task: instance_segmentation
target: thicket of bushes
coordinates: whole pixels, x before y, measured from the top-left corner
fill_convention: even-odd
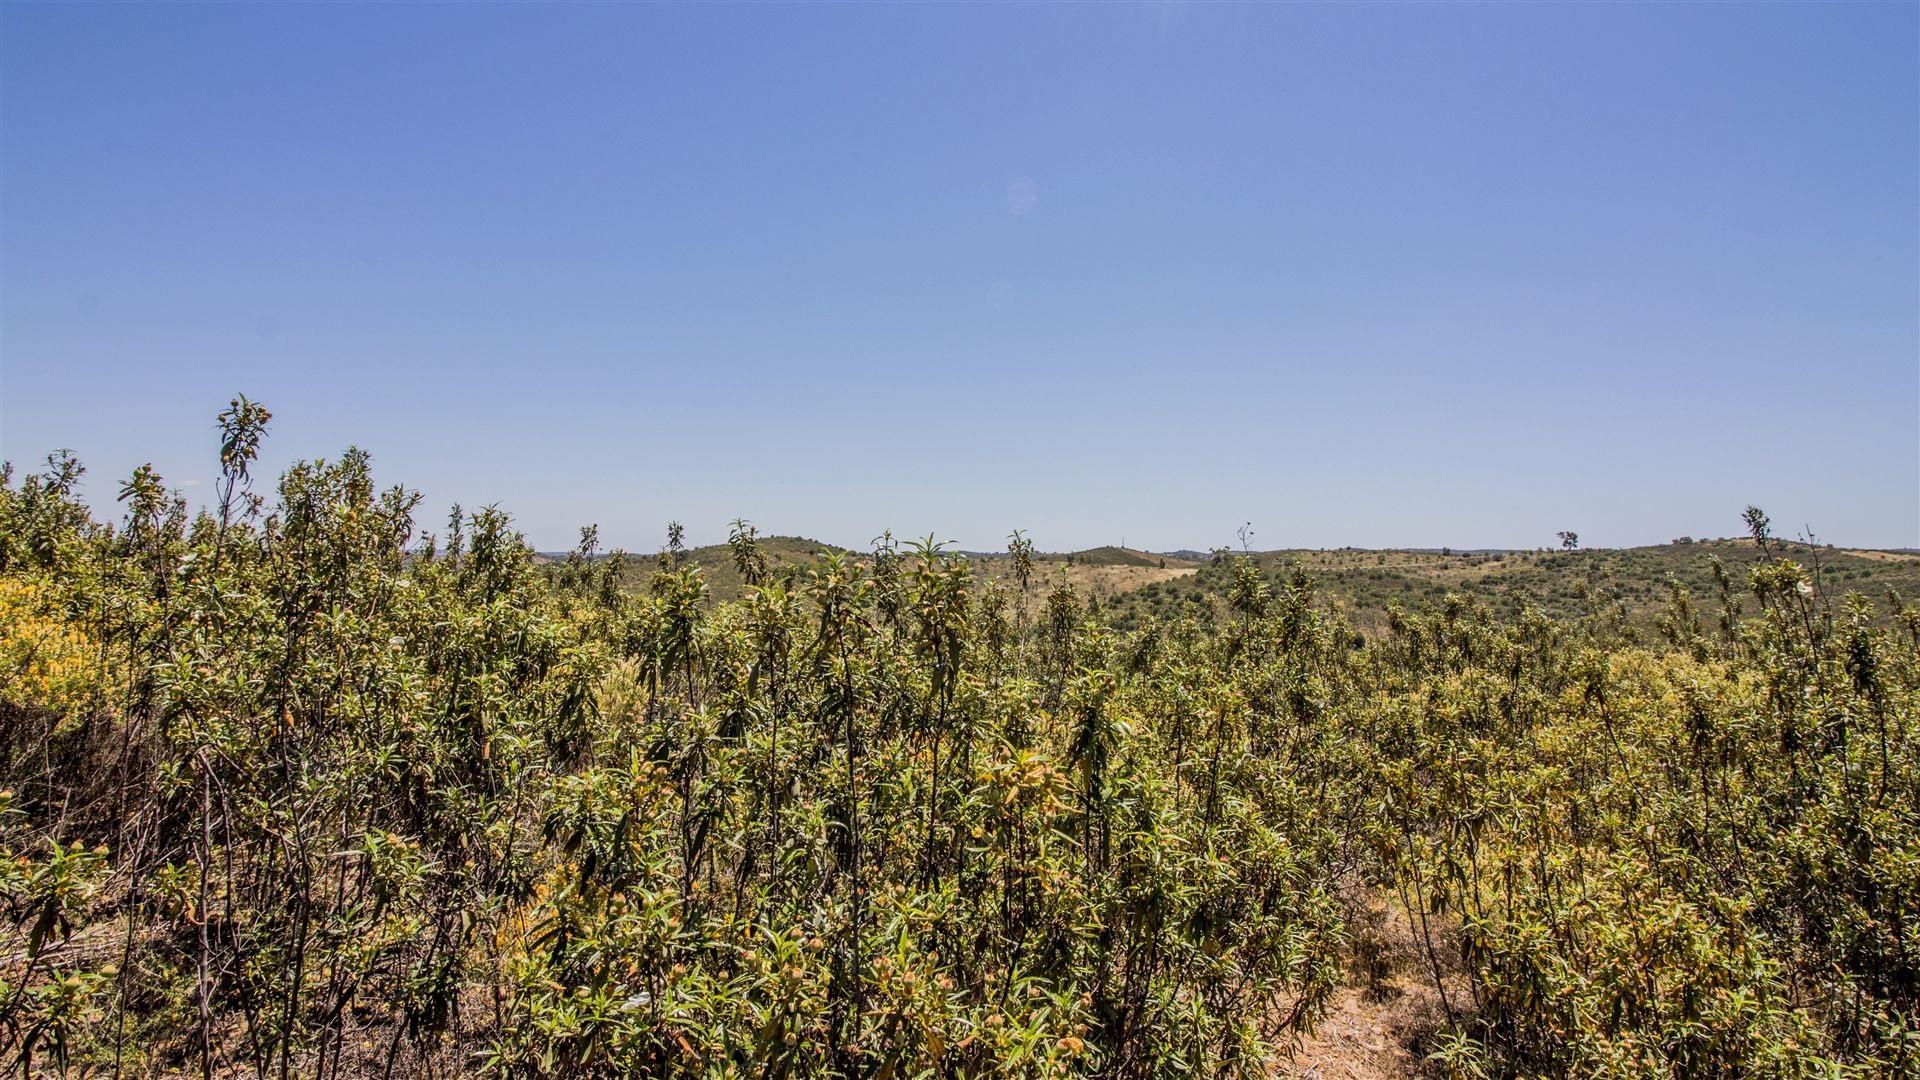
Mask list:
[[[1312,584],[1236,562],[1227,615],[1200,610],[1117,635],[1069,590],[987,584],[931,541],[769,574],[744,523],[732,544],[747,599],[709,606],[700,574],[666,550],[644,592],[622,588],[626,557],[541,566],[499,512],[456,513],[437,537],[419,531],[414,495],[376,486],[362,454],[293,467],[270,500],[250,492],[265,411],[241,399],[224,417],[217,506],[196,517],[147,469],[123,484],[118,522],[100,524],[75,497],[80,467],[62,456],[0,495],[0,1038],[9,1068],[74,1074],[571,1075],[1260,1074],[1346,977],[1357,897],[1385,889],[1413,916],[1436,970],[1464,959],[1432,1063],[1458,1075],[1887,1075],[1920,1071],[1920,616],[1890,598],[1895,617],[1816,591],[1802,569],[1763,542],[1720,597],[1675,596],[1661,647],[1631,645],[1609,618],[1499,620],[1460,598],[1395,616],[1373,641],[1316,608]],[[1759,602],[1752,618],[1733,611],[1735,588]]]

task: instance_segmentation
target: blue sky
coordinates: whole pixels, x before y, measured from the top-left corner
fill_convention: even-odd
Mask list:
[[[384,479],[422,490],[435,528],[447,503],[500,503],[542,548],[566,547],[588,521],[610,542],[651,551],[671,517],[708,542],[741,514],[771,531],[860,545],[884,528],[992,549],[1016,526],[1051,550],[1115,542],[1164,549],[1225,544],[1249,520],[1258,546],[1536,546],[1571,527],[1592,545],[1735,533],[1745,503],[1844,544],[1920,546],[1920,7],[1910,4],[1789,6],[203,6],[7,4],[0,12],[0,454],[23,465],[70,446],[90,465],[88,496],[106,508],[119,478],[146,460],[196,495],[215,470],[214,414],[239,390],[276,411],[267,465],[364,446]]]

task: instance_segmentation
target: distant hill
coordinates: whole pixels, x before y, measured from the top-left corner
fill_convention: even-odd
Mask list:
[[[1390,603],[1412,608],[1439,601],[1450,593],[1468,596],[1510,616],[1530,604],[1553,616],[1572,616],[1588,608],[1580,593],[1587,580],[1600,604],[1619,604],[1632,624],[1648,629],[1669,603],[1668,579],[1676,580],[1694,596],[1696,612],[1710,622],[1718,605],[1710,560],[1717,555],[1727,568],[1748,614],[1756,609],[1745,583],[1758,554],[1749,539],[1680,542],[1639,548],[1562,551],[1441,552],[1405,550],[1297,550],[1254,553],[1254,563],[1276,580],[1299,568],[1314,581],[1322,606],[1340,612],[1362,629],[1382,629]],[[1847,592],[1860,592],[1880,607],[1889,587],[1908,597],[1920,597],[1920,556],[1905,552],[1857,550],[1786,544],[1790,557],[1810,567],[1819,562],[1823,591],[1836,602]],[[1167,614],[1188,603],[1222,609],[1232,568],[1209,562],[1185,579],[1148,584],[1117,598],[1108,610],[1118,626],[1131,626],[1147,613]]]
[[[1036,552],[1034,558],[1039,562],[1055,562],[1083,566],[1190,567],[1212,558],[1208,553],[1190,551],[1168,552],[1154,552],[1111,545],[1106,545],[1072,552]],[[957,553],[978,560],[1003,560],[1010,557],[1005,550],[992,551],[962,551]]]
[[[698,568],[708,585],[710,597],[715,601],[739,599],[745,593],[745,583],[736,567],[731,549],[724,543],[686,549],[679,557],[684,564]],[[762,536],[757,538],[757,547],[770,572],[777,573],[784,568],[800,568],[811,566],[822,552],[847,552],[845,548],[808,538],[793,536]],[[624,578],[629,588],[645,588],[659,564],[658,553],[629,553]],[[567,554],[547,552],[536,554],[536,560],[549,565],[563,563]],[[594,561],[602,561],[609,556],[599,555]]]
[[[1731,573],[1747,612],[1755,606],[1744,585],[1757,555],[1749,539],[1682,541],[1639,548],[1559,551],[1412,549],[1283,550],[1252,553],[1255,563],[1277,582],[1298,568],[1313,579],[1321,607],[1338,612],[1365,631],[1382,630],[1390,604],[1416,608],[1454,593],[1467,596],[1511,617],[1529,604],[1556,618],[1579,614],[1591,606],[1580,594],[1587,581],[1601,605],[1618,604],[1631,624],[1650,630],[1669,603],[1668,578],[1677,580],[1694,595],[1696,612],[1709,621],[1718,605],[1709,560],[1717,555]],[[1233,572],[1210,553],[1183,551],[1162,554],[1106,545],[1073,553],[1038,553],[1025,602],[1036,607],[1055,586],[1065,584],[1099,605],[1119,629],[1132,628],[1148,613],[1165,615],[1191,605],[1219,613]],[[1847,592],[1860,592],[1879,605],[1889,589],[1920,599],[1920,553],[1909,550],[1859,550],[1786,544],[1791,556],[1809,566],[1818,561],[1826,594],[1836,600]],[[745,587],[726,544],[690,548],[681,558],[701,570],[714,601],[738,599]],[[757,541],[771,571],[810,566],[823,551],[840,551],[864,562],[870,555],[806,537],[768,536]],[[1003,551],[963,553],[980,576],[1017,591],[1012,562]],[[645,588],[657,562],[652,555],[631,555],[626,579],[631,588]],[[543,559],[562,562],[566,555],[549,553]]]
[[[1075,564],[1091,566],[1133,566],[1146,567],[1163,565],[1166,561],[1165,557],[1123,547],[1108,545],[1072,553],[1068,558]]]
[[[718,600],[738,599],[745,592],[745,583],[736,567],[731,549],[725,543],[689,549],[684,556],[687,562],[700,568],[714,598]],[[757,538],[756,545],[770,572],[777,573],[787,567],[807,567],[815,563],[823,552],[847,552],[845,548],[809,538],[793,536],[763,536]]]

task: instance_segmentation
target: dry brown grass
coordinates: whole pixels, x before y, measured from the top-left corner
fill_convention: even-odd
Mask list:
[[[1920,561],[1920,553],[1873,550],[1857,549],[1849,549],[1843,553],[1851,556],[1878,562],[1913,562]]]

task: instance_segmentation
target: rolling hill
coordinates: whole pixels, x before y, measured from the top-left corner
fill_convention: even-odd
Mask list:
[[[1744,584],[1758,553],[1749,539],[1689,541],[1633,548],[1560,551],[1409,549],[1291,549],[1251,553],[1255,564],[1276,584],[1299,570],[1313,581],[1320,606],[1340,613],[1365,632],[1382,630],[1391,604],[1414,609],[1457,593],[1511,617],[1529,604],[1556,618],[1617,604],[1628,623],[1649,630],[1670,602],[1669,579],[1687,589],[1704,618],[1719,610],[1711,560],[1717,556],[1729,572],[1741,603],[1752,609]],[[1216,614],[1223,609],[1232,570],[1220,557],[1103,546],[1074,552],[1036,554],[1025,602],[1036,607],[1055,586],[1069,585],[1085,600],[1095,600],[1118,629],[1131,629],[1150,615],[1165,616],[1190,605]],[[1908,596],[1920,595],[1920,552],[1848,549],[1785,543],[1792,557],[1820,571],[1822,591],[1835,599],[1855,591],[1878,603],[1890,588]],[[773,574],[803,570],[825,551],[847,552],[864,564],[871,554],[804,537],[766,536],[757,543]],[[713,602],[738,599],[745,587],[726,544],[689,548],[681,559],[702,571]],[[1017,591],[1012,561],[1005,553],[965,552],[979,574]],[[630,588],[644,588],[657,564],[655,556],[630,556],[626,578]]]
[[[1711,559],[1720,558],[1748,612],[1754,607],[1745,580],[1759,554],[1750,540],[1680,542],[1636,548],[1570,551],[1442,552],[1402,550],[1292,550],[1255,553],[1251,558],[1275,582],[1299,569],[1315,583],[1321,606],[1341,613],[1364,631],[1384,628],[1388,605],[1416,608],[1454,594],[1470,597],[1509,617],[1530,604],[1551,616],[1562,617],[1617,603],[1630,624],[1649,629],[1670,601],[1669,579],[1676,581],[1693,596],[1696,610],[1709,619],[1719,603]],[[1920,593],[1920,557],[1906,552],[1843,549],[1785,543],[1789,556],[1820,571],[1821,591],[1835,600],[1849,592],[1859,592],[1878,604],[1891,588],[1909,597]],[[1186,603],[1221,608],[1232,571],[1223,563],[1209,561],[1186,581],[1151,583],[1117,598],[1109,612],[1119,627],[1131,627],[1148,613],[1167,614]]]

